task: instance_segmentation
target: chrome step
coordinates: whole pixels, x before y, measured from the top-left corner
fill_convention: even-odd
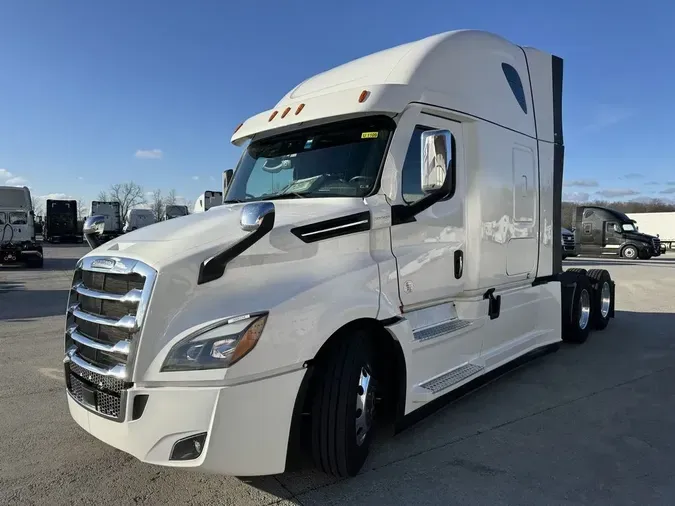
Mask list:
[[[419,385],[420,388],[434,394],[434,395],[478,373],[483,370],[483,367],[471,363],[467,363],[448,372],[427,381]]]
[[[413,332],[413,339],[418,342],[425,341],[469,327],[472,323],[472,320],[453,319],[448,321],[442,322],[435,325],[419,329]]]

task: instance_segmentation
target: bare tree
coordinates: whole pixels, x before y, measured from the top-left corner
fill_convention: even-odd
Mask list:
[[[37,197],[32,196],[31,199],[31,204],[35,215],[38,216],[43,215],[44,211],[42,200]]]
[[[188,209],[188,212],[192,214],[193,204],[194,206],[193,201],[186,199],[185,200],[185,204]]]
[[[157,188],[153,193],[151,205],[151,209],[155,217],[155,221],[160,221],[163,215],[165,207],[165,203],[161,195],[161,190]]]
[[[120,183],[111,185],[110,190],[109,200],[115,202],[119,202],[122,219],[126,219],[127,214],[129,210],[141,204],[145,203],[144,193],[142,187],[132,181],[127,183]]]
[[[100,191],[97,197],[97,200],[100,201],[107,201],[109,200],[108,193],[105,191]]]
[[[80,220],[84,218],[84,217],[88,215],[89,211],[87,204],[82,199],[78,199],[77,202],[77,209],[78,219]]]
[[[164,203],[166,206],[175,205],[177,200],[176,193],[175,189],[171,189],[168,194],[166,198],[164,199]]]

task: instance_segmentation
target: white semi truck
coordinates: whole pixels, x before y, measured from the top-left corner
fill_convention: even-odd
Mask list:
[[[123,232],[126,233],[154,224],[156,221],[153,210],[144,208],[136,208],[128,210],[125,224],[123,228]]]
[[[43,252],[42,245],[36,241],[34,213],[30,191],[28,187],[6,186],[0,186],[0,264],[7,264],[24,263],[27,267],[38,268],[43,268]]]
[[[193,210],[193,213],[202,213],[208,211],[210,208],[222,205],[223,201],[223,193],[220,191],[205,191],[196,199]]]
[[[614,284],[606,270],[561,269],[561,195],[563,175],[562,59],[482,31],[465,30],[443,33],[361,58],[303,81],[272,109],[247,119],[232,135],[234,145],[249,142],[235,170],[227,172],[224,204],[207,212],[166,221],[99,246],[100,217],[89,217],[85,233],[93,249],[78,262],[67,312],[64,361],[68,405],[75,422],[95,437],[148,463],[242,476],[280,473],[294,465],[296,450],[311,455],[316,467],[336,476],[356,475],[368,454],[375,426],[392,421],[399,430],[430,410],[540,351],[554,349],[560,341],[584,342],[592,329],[604,329],[614,312]]]

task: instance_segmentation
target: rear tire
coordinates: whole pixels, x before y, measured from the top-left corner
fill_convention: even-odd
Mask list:
[[[611,285],[612,283],[611,277],[608,271],[603,269],[593,269],[588,271],[587,275],[591,283],[593,289],[592,298],[592,320],[593,328],[599,330],[605,329],[609,323],[611,309],[614,303]]]
[[[585,274],[579,273],[576,280],[576,285],[568,288],[573,291],[571,304],[565,304],[563,307],[563,318],[562,341],[580,344],[587,340],[590,333],[593,315],[592,300],[593,291],[590,280]]]
[[[373,357],[368,337],[364,331],[358,331],[355,335],[343,337],[322,368],[313,393],[311,429],[311,443],[313,459],[315,466],[326,473],[339,477],[356,476],[367,458],[374,431],[373,422],[376,381],[373,375]]]

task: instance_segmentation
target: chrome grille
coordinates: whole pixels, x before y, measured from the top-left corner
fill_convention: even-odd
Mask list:
[[[656,252],[659,252],[661,247],[661,243],[660,239],[656,238],[653,238],[652,241],[653,242],[653,246]]]
[[[570,245],[574,245],[574,236],[570,235],[563,235],[563,242],[566,246]]]
[[[69,392],[76,401],[107,417],[122,418],[125,392],[131,385],[129,376],[134,356],[135,345],[142,328],[144,318],[156,276],[156,271],[142,262],[118,257],[86,257],[77,264],[68,303],[65,337],[65,351],[66,377]],[[91,397],[83,399],[83,390]],[[95,392],[89,395],[87,388]]]

